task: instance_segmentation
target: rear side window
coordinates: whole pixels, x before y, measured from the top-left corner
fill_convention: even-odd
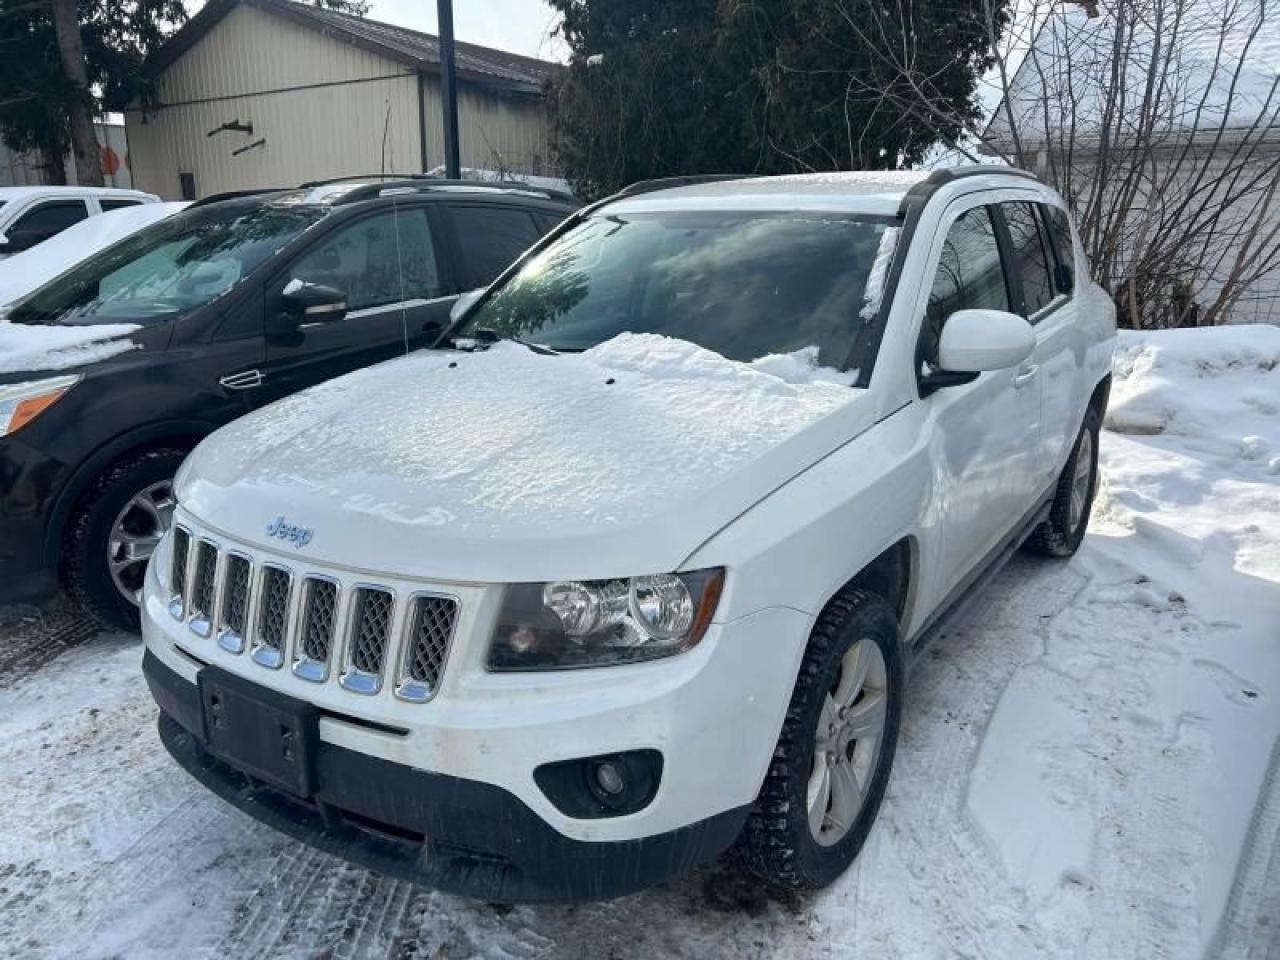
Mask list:
[[[529,214],[522,210],[507,207],[474,205],[452,207],[451,212],[458,244],[464,265],[467,289],[488,285],[526,249],[534,244],[541,236],[539,226]]]
[[[1013,271],[1020,280],[1024,303],[1023,314],[1029,317],[1043,309],[1054,299],[1055,293],[1051,269],[1051,256],[1045,246],[1034,204],[1026,202],[1007,202],[1000,205],[1009,231]]]
[[[993,222],[988,207],[976,207],[961,214],[948,231],[931,288],[926,313],[926,322],[932,338],[929,356],[936,356],[938,340],[947,317],[961,309],[988,309],[1009,310],[1009,301]]]
[[[1066,212],[1058,207],[1042,204],[1041,209],[1056,251],[1059,267],[1066,268],[1055,271],[1056,288],[1061,293],[1069,295],[1074,291],[1074,243],[1070,223]]]
[[[106,198],[99,198],[99,204],[103,212],[137,206],[142,202],[138,200],[115,198],[110,199]]]
[[[33,238],[47,239],[74,224],[87,218],[87,208],[82,200],[47,202],[39,205],[20,216],[9,230],[14,234],[30,232]]]

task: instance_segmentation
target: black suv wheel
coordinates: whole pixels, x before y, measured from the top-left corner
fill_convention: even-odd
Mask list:
[[[136,631],[139,626],[139,604],[147,564],[159,540],[169,528],[175,503],[172,481],[187,452],[166,448],[136,453],[114,464],[87,490],[71,520],[66,537],[62,570],[63,581],[73,596],[91,615],[108,625]]]

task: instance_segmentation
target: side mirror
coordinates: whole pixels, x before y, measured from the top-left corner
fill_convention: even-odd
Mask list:
[[[486,288],[477,288],[462,294],[456,299],[450,310],[449,319],[451,323],[456,321],[466,313],[482,296]]]
[[[1024,318],[1005,311],[985,309],[968,309],[955,312],[946,319],[940,338],[938,360],[941,371],[956,373],[975,373],[1007,369],[1017,365],[1029,357],[1035,346],[1035,335],[1031,326]]]
[[[347,302],[345,293],[332,287],[302,281],[295,278],[290,280],[283,289],[281,300],[284,314],[305,324],[329,322],[340,320],[347,312]]]

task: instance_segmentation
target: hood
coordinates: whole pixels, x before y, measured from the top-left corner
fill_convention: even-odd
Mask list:
[[[484,582],[615,577],[675,570],[700,544],[753,504],[873,423],[871,396],[812,368],[813,353],[763,359],[754,365],[737,363],[690,344],[650,335],[624,335],[581,354],[543,355],[505,341],[478,353],[424,351],[323,384],[236,421],[205,440],[188,459],[178,477],[178,499],[197,520],[250,543],[272,543],[265,530],[279,519],[312,534],[279,547],[325,563],[416,578]]]
[[[141,328],[132,324],[101,324],[89,326],[33,325],[6,322],[0,326],[0,376],[62,370],[86,366],[138,348],[142,345],[132,336],[141,332]]]

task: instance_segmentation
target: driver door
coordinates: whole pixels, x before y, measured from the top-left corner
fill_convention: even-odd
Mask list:
[[[267,284],[264,303],[267,347],[260,393],[264,402],[421,347],[447,323],[450,306],[456,298],[442,268],[432,206],[422,204],[387,207],[341,224],[312,244]],[[292,316],[285,308],[283,289],[293,280],[334,288],[345,294],[346,308],[331,319]]]
[[[1025,516],[1040,485],[1038,463],[1040,408],[1040,382],[1033,365],[1027,363],[1008,369],[983,372],[971,382],[938,390],[924,400],[931,406],[933,456],[942,557],[940,567],[945,579],[944,592],[961,582]],[[925,360],[935,361],[940,334],[949,316],[960,309],[977,308],[1011,311],[1018,303],[1016,280],[1006,268],[993,206],[969,200],[965,207],[952,207],[944,217],[944,234],[936,240],[933,277],[925,314]]]

